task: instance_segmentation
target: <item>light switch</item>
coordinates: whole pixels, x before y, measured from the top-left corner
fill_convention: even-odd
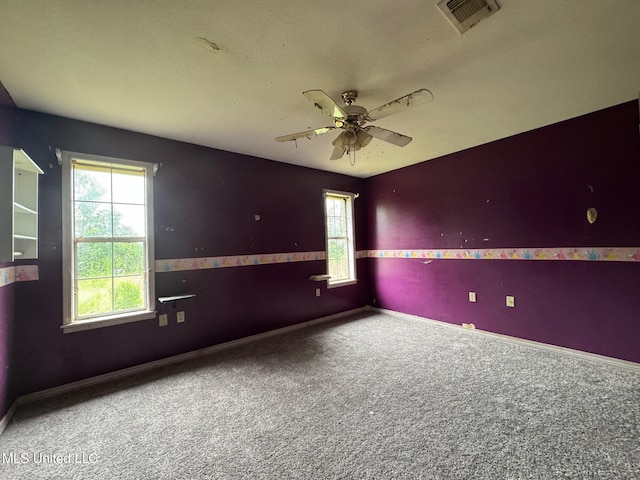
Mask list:
[[[514,296],[506,296],[506,306],[509,307],[515,307],[515,300]]]
[[[476,292],[469,292],[469,302],[475,302],[477,301],[476,296]]]

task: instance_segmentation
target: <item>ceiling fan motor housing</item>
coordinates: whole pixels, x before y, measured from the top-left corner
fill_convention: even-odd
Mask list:
[[[362,126],[368,119],[367,115],[368,111],[363,107],[353,104],[349,104],[344,107],[343,110],[347,115],[346,122],[348,124],[356,126]]]
[[[343,107],[343,111],[349,116],[355,116],[366,115],[368,111],[367,110],[366,108],[353,104]]]

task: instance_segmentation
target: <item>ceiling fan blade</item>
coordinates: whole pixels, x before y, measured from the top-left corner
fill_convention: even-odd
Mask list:
[[[374,126],[368,126],[363,129],[370,135],[375,138],[401,147],[405,146],[412,141],[412,137],[406,136],[389,130]]]
[[[428,89],[421,89],[399,98],[372,110],[368,112],[368,116],[371,120],[375,120],[397,113],[401,112],[410,108],[416,106],[429,102],[433,100],[433,95]]]
[[[320,135],[328,132],[335,129],[335,127],[322,127],[320,128],[314,129],[292,134],[277,137],[274,139],[278,142],[283,142],[290,141],[305,137],[309,138],[313,135]]]
[[[338,160],[343,157],[344,154],[346,150],[343,148],[336,146],[334,149],[330,158],[330,160]]]
[[[309,90],[302,93],[319,109],[333,118],[340,119],[345,118],[347,115],[341,107],[322,90]]]

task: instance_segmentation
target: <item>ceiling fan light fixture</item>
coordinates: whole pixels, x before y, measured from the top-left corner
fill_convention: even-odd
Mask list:
[[[353,146],[356,145],[356,134],[352,131],[348,130],[341,133],[332,143],[336,147],[344,149],[342,150],[352,149]]]
[[[358,130],[357,134],[356,132],[357,145],[359,145],[359,148],[363,148],[367,146],[369,144],[373,137],[369,134],[366,132],[362,130]]]
[[[349,151],[356,151],[368,145],[373,137],[363,130],[345,130],[331,143],[336,147]]]

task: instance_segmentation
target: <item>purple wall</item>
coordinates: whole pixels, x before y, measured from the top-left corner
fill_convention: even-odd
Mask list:
[[[0,418],[4,417],[16,397],[13,384],[15,373],[12,360],[13,342],[14,308],[14,285],[10,284],[0,288]],[[3,107],[1,100],[2,94],[0,93],[0,145],[14,146],[15,142],[13,126],[16,112],[13,108]],[[0,268],[13,266],[13,263],[6,263],[0,262]],[[4,226],[0,225],[0,231],[4,231]],[[0,91],[4,89],[0,83]]]
[[[4,334],[0,350],[3,411],[19,395],[373,303],[377,306],[459,324],[472,322],[481,329],[640,362],[634,340],[639,332],[640,298],[634,293],[640,278],[640,264],[628,263],[563,261],[437,260],[428,265],[409,259],[363,259],[358,261],[359,285],[327,290],[323,284],[309,282],[308,276],[325,271],[324,261],[157,273],[157,296],[188,292],[198,295],[179,306],[186,312],[186,323],[177,325],[172,307],[158,306],[159,311],[169,313],[169,326],[161,328],[153,320],[64,335],[62,331],[61,248],[61,174],[54,148],[162,163],[155,179],[156,259],[290,252],[324,251],[322,188],[362,192],[356,204],[357,249],[391,249],[607,246],[640,246],[640,228],[634,220],[640,204],[640,177],[637,103],[631,102],[602,111],[365,180],[313,170],[23,110],[0,110],[0,143],[22,146],[45,172],[40,181],[40,257],[37,263],[41,280],[0,287],[0,328]],[[599,220],[590,226],[584,218],[588,207],[598,208]],[[504,307],[504,295],[516,296],[515,309]],[[478,292],[478,303],[468,303],[467,291]],[[321,298],[315,298],[316,287],[322,287]]]
[[[635,219],[640,208],[640,158],[638,106],[635,101],[368,179],[368,216],[370,249],[438,249],[636,246],[640,245],[640,224]],[[417,259],[371,259],[372,286],[379,307],[454,323],[473,323],[480,329],[640,362],[640,352],[636,341],[640,332],[638,285],[640,281],[640,267],[637,263],[562,261],[485,260],[435,260],[426,266]],[[598,221],[592,225],[585,220],[588,207],[598,208]],[[505,307],[505,295],[516,296],[516,308]],[[477,291],[478,303],[468,303],[468,291]]]
[[[8,92],[2,83],[1,81],[0,84],[0,107],[8,107],[15,108],[16,106],[13,100]]]
[[[14,386],[14,372],[12,359],[13,353],[13,336],[14,314],[14,283],[0,288],[0,419],[5,415],[16,398]],[[0,268],[12,265],[0,262]]]
[[[20,138],[26,150],[45,172],[40,181],[40,216],[39,281],[16,283],[16,356],[20,377],[17,388],[20,395],[88,377],[366,305],[370,300],[366,259],[358,261],[360,282],[354,286],[326,290],[325,285],[309,281],[308,276],[326,271],[324,261],[319,261],[160,273],[156,275],[156,296],[190,292],[198,296],[179,305],[186,313],[186,323],[176,325],[175,312],[170,306],[158,306],[159,311],[169,313],[169,326],[161,328],[152,320],[63,335],[60,326],[62,321],[61,190],[61,171],[55,156],[55,148],[162,163],[154,181],[156,259],[162,259],[287,252],[324,251],[323,188],[360,192],[364,187],[364,180],[216,150],[42,114],[20,110],[17,124]],[[366,249],[366,210],[363,203],[356,203],[357,249]],[[321,298],[314,297],[317,286],[322,288]],[[255,222],[254,214],[262,216]]]

